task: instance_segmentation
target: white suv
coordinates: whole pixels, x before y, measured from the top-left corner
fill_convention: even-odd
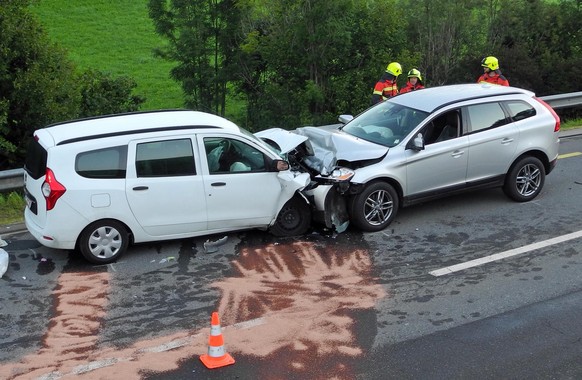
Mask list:
[[[323,207],[329,186],[304,194],[311,182],[309,174],[291,171],[287,162],[259,138],[223,118],[202,112],[175,110],[107,116],[62,123],[35,131],[25,163],[25,194],[28,205],[25,211],[26,226],[32,235],[45,246],[61,249],[79,249],[86,259],[95,263],[109,263],[119,258],[131,243],[180,238],[254,228],[266,229],[278,236],[302,234],[310,227],[313,215],[325,220]],[[317,210],[313,208],[315,204],[323,205]]]

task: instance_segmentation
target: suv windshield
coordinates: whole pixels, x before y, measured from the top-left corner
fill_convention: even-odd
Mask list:
[[[390,102],[386,101],[367,110],[352,120],[342,128],[343,131],[354,136],[365,140],[383,145],[388,147],[392,147],[398,144],[423,120],[428,117],[429,113]]]

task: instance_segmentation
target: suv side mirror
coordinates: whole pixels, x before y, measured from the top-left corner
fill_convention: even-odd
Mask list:
[[[341,115],[338,117],[338,121],[342,124],[346,124],[355,118],[351,115]]]
[[[408,145],[409,148],[416,151],[420,151],[425,149],[424,139],[422,134],[418,132],[418,134]]]

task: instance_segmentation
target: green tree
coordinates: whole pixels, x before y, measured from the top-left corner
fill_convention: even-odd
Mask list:
[[[243,31],[246,37],[241,49],[250,59],[240,63],[243,74],[243,87],[249,100],[248,113],[253,124],[250,129],[261,129],[272,126],[291,128],[306,124],[318,124],[334,122],[339,113],[358,113],[369,105],[373,86],[390,60],[395,60],[405,43],[398,27],[399,12],[393,2],[379,1],[356,2],[347,0],[328,2],[309,0],[283,0],[275,2],[264,2],[252,21],[244,23],[249,29]],[[257,120],[251,116],[261,114],[261,119]]]
[[[145,99],[141,96],[132,94],[132,90],[137,87],[137,83],[132,78],[125,76],[114,78],[110,75],[96,70],[88,70],[81,74],[79,78],[81,98],[79,117],[86,117],[135,111],[139,110],[140,105],[144,103]]]
[[[504,17],[499,17],[492,26],[499,35],[499,58],[504,69],[504,73],[510,80],[511,85],[531,89],[539,95],[548,95],[562,92],[579,91],[580,86],[577,79],[582,75],[582,53],[581,49],[582,29],[582,12],[579,1],[569,1],[551,2],[540,0],[517,0],[502,2],[501,11]]]
[[[77,114],[79,99],[74,73],[74,68],[66,58],[65,52],[50,42],[37,21],[28,11],[29,0],[4,0],[0,6],[0,88],[0,144],[3,148],[0,154],[0,168],[8,168],[21,165],[27,139],[33,130],[55,121],[71,118]]]
[[[171,70],[171,76],[182,83],[182,87],[186,96],[186,106],[199,110],[224,115],[228,82],[232,79],[233,70],[231,66],[233,55],[238,53],[235,34],[238,29],[237,21],[239,16],[235,0],[149,0],[149,13],[154,22],[156,32],[167,39],[169,45],[156,49],[156,54],[163,58],[178,62],[177,66]]]
[[[434,86],[452,83],[470,82],[475,81],[480,73],[479,66],[461,68],[468,57],[473,65],[476,57],[480,57],[494,42],[488,34],[490,30],[489,26],[498,15],[499,0],[469,0],[465,1],[451,0],[403,0],[399,2],[403,8],[408,10],[404,24],[407,31],[407,41],[411,51],[417,53],[410,56],[417,60],[416,64],[423,74],[427,84]]]

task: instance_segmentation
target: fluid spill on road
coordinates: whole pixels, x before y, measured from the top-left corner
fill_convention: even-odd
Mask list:
[[[383,288],[375,283],[371,275],[371,259],[366,251],[342,246],[319,247],[310,242],[290,242],[283,244],[272,244],[255,248],[242,248],[240,254],[232,263],[235,275],[212,284],[223,293],[218,306],[228,351],[235,355],[256,356],[262,360],[284,356],[285,360],[268,360],[273,373],[287,373],[299,376],[314,367],[325,368],[321,378],[329,378],[332,372],[337,379],[354,377],[352,371],[345,363],[363,353],[354,336],[353,327],[355,322],[351,316],[354,311],[373,308],[377,300],[385,295]],[[185,331],[152,339],[141,340],[126,348],[100,347],[98,343],[101,323],[105,314],[109,278],[107,273],[85,274],[69,274],[63,273],[54,294],[58,301],[41,349],[33,355],[26,356],[17,362],[0,365],[0,378],[21,379],[81,377],[85,379],[108,379],[112,378],[139,379],[146,373],[157,373],[175,370],[186,360],[194,360],[207,349],[208,326],[192,331]]]

